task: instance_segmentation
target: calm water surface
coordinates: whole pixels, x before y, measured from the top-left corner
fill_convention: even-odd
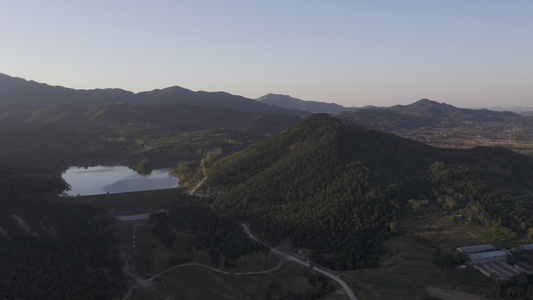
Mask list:
[[[98,166],[86,168],[71,167],[61,175],[64,179],[71,187],[71,191],[65,191],[65,193],[72,196],[81,195],[90,195],[110,193],[117,193],[150,190],[173,188],[178,186],[178,178],[172,177],[168,174],[169,169],[163,169],[153,170],[150,175],[141,175],[133,170],[123,166]]]

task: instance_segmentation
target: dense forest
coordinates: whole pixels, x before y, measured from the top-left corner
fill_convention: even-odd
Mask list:
[[[121,263],[113,250],[114,234],[114,227],[109,215],[103,210],[82,206],[58,203],[50,201],[50,195],[57,194],[67,187],[60,176],[55,175],[54,169],[46,164],[40,167],[21,161],[16,162],[4,161],[0,165],[0,234],[0,298],[13,299],[108,299],[119,294],[124,284],[122,278]]]
[[[211,257],[211,262],[216,264],[231,265],[239,257],[251,252],[268,250],[266,247],[251,239],[246,235],[242,229],[241,225],[230,218],[222,217],[210,208],[208,204],[199,200],[191,201],[182,201],[178,202],[170,209],[166,213],[152,214],[151,219],[157,222],[153,229],[156,236],[161,239],[166,247],[171,248],[176,241],[176,229],[185,231],[195,236],[195,240],[191,243],[191,247],[201,249],[206,249]]]
[[[29,198],[12,196],[7,198],[2,196],[0,204],[2,208],[0,215],[0,273],[0,298],[5,299],[109,299],[119,294],[124,285],[122,278],[121,263],[112,249],[113,237],[113,226],[109,216],[103,210],[92,208],[55,203],[45,199],[33,196]]]
[[[115,240],[113,223],[105,211],[65,203],[61,204],[52,201],[69,186],[61,179],[61,172],[72,166],[91,166],[99,164],[126,165],[142,173],[150,173],[152,168],[176,168],[181,160],[194,165],[221,155],[237,151],[283,129],[300,118],[301,112],[292,112],[224,93],[196,93],[184,89],[174,88],[136,95],[122,90],[81,91],[44,85],[0,74],[0,190],[0,279],[0,298],[47,299],[108,299],[120,294],[124,284],[121,264],[111,247]],[[217,228],[222,232],[243,231],[222,219]],[[226,248],[219,253],[225,257],[233,257]],[[201,240],[202,244],[211,245],[221,239],[218,235],[211,243]],[[191,170],[193,178],[198,170]]]
[[[410,199],[421,197],[427,198],[444,191],[446,187],[437,185],[441,182],[436,160],[471,169],[473,174],[482,173],[487,180],[503,177],[505,172],[498,173],[487,171],[498,166],[510,172],[507,176],[523,183],[531,179],[531,160],[525,157],[515,157],[504,151],[485,151],[481,148],[473,150],[444,150],[357,126],[327,115],[317,114],[296,124],[280,134],[233,155],[221,159],[213,165],[207,183],[210,193],[221,194],[215,202],[216,208],[249,222],[256,231],[266,240],[275,243],[288,237],[298,246],[314,249],[315,260],[327,266],[340,270],[376,265],[372,255],[379,249],[381,239],[388,234]],[[482,200],[488,212],[486,219],[496,222],[501,219],[504,212],[499,206],[509,204],[508,198],[500,198],[501,192],[486,189],[462,191],[470,197],[464,200],[468,209],[474,209],[476,201]],[[483,187],[479,182],[471,183],[464,178],[451,176],[456,179],[447,188],[461,189],[461,184],[469,184],[478,188]],[[510,226],[508,222],[520,223],[524,231],[524,215],[518,215],[512,220],[502,219],[503,226]],[[483,157],[489,154],[493,159],[483,162]],[[517,160],[511,163],[508,157],[513,157]]]
[[[443,208],[451,212],[460,213],[470,220],[478,221],[484,224],[489,228],[496,228],[501,233],[507,233],[513,235],[518,232],[533,240],[533,220],[529,217],[525,207],[523,204],[514,200],[507,194],[503,190],[495,188],[465,167],[446,165],[441,162],[436,162],[429,167],[431,182],[437,193],[437,201],[441,204]]]
[[[530,202],[513,200],[509,195],[527,195],[533,186],[533,159],[501,147],[480,147],[458,150],[436,148],[391,134],[354,125],[361,120],[374,121],[377,129],[401,127],[402,133],[424,126],[437,131],[443,123],[455,130],[450,114],[458,115],[463,128],[472,123],[478,135],[492,131],[496,139],[507,135],[500,120],[507,120],[520,128],[512,133],[518,139],[528,139],[528,122],[512,114],[465,111],[425,101],[409,107],[396,107],[390,110],[370,110],[342,116],[345,120],[324,114],[309,116],[303,112],[269,107],[251,100],[223,93],[192,92],[177,87],[135,95],[121,90],[80,91],[43,85],[0,76],[0,246],[0,298],[103,299],[119,295],[124,285],[121,263],[113,249],[113,224],[104,210],[52,201],[67,187],[60,173],[71,165],[124,164],[143,174],[160,167],[172,167],[182,183],[191,185],[207,177],[202,190],[213,197],[198,201],[190,200],[179,202],[165,213],[152,215],[153,235],[167,248],[201,249],[209,254],[210,263],[230,267],[244,254],[266,249],[251,240],[243,233],[240,223],[247,222],[255,234],[273,246],[287,239],[297,246],[311,249],[312,261],[338,271],[377,265],[382,240],[396,231],[399,220],[411,210],[412,199],[428,199],[451,214],[460,214],[491,229],[492,233],[533,240]],[[177,245],[185,235],[188,245]],[[481,127],[480,118],[493,127]]]

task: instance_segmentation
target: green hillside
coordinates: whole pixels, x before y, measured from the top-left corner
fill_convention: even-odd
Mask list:
[[[183,262],[195,259],[197,249],[205,262],[215,266],[244,268],[242,254],[257,250],[241,230],[240,222],[248,223],[255,235],[274,246],[279,244],[311,249],[303,252],[310,261],[339,271],[378,265],[383,240],[390,235],[420,230],[426,216],[442,216],[443,210],[449,215],[462,214],[484,230],[479,236],[498,241],[531,241],[533,237],[533,202],[530,197],[533,186],[533,159],[503,147],[472,147],[484,138],[497,142],[505,140],[528,142],[531,132],[530,119],[509,113],[497,113],[484,110],[465,110],[424,99],[411,105],[357,110],[334,117],[326,114],[308,116],[305,112],[276,108],[227,93],[194,92],[177,87],[136,94],[120,90],[77,90],[49,86],[0,74],[0,263],[0,298],[44,298],[44,293],[62,299],[83,294],[90,298],[110,298],[124,293],[124,277],[112,245],[117,243],[109,217],[103,210],[74,205],[66,198],[62,204],[51,201],[66,188],[60,172],[73,165],[122,164],[146,173],[153,168],[170,167],[180,179],[181,193],[207,177],[202,189],[213,197],[191,197],[167,210],[168,214],[153,217],[143,230],[146,255],[138,254],[148,274],[169,267],[178,255]],[[164,196],[154,191],[143,194],[123,194],[103,207],[139,205],[146,207],[176,199],[176,195]],[[429,146],[443,144],[446,138],[457,143],[445,145],[466,149],[454,150]],[[415,205],[415,200],[429,199],[431,211]],[[159,249],[173,254],[156,263]],[[261,290],[286,290],[267,286]]]
[[[259,132],[270,133],[285,127],[299,118],[281,114],[273,114],[278,118],[272,119],[272,115],[258,112],[254,113],[218,107],[209,107],[171,103],[137,104],[114,104],[110,103],[102,104],[92,103],[94,104],[73,104],[57,105],[35,110],[29,118],[25,120],[25,124],[57,124],[81,127],[102,127],[106,126],[126,128],[158,126],[167,124],[171,124],[176,130],[185,131],[212,128],[226,128],[239,129],[257,124],[265,123],[263,128],[256,127]],[[267,117],[273,121],[268,123],[261,121]]]
[[[336,269],[347,269],[366,266],[374,263],[372,256],[379,248],[381,239],[392,230],[397,219],[404,211],[409,199],[423,197],[436,200],[440,193],[451,186],[441,187],[438,183],[430,180],[436,171],[435,162],[442,161],[445,170],[454,170],[455,166],[466,166],[470,177],[464,177],[466,182],[478,179],[482,182],[512,182],[522,187],[531,182],[532,160],[507,150],[494,151],[481,148],[469,150],[448,150],[435,148],[389,134],[363,128],[327,115],[317,114],[305,119],[279,134],[242,151],[220,160],[212,167],[207,183],[210,192],[222,194],[214,203],[217,208],[250,223],[255,231],[263,238],[274,243],[289,237],[297,246],[313,248],[316,261]],[[472,192],[472,197],[481,196],[494,192],[491,186],[476,192],[467,187],[460,191],[464,194]],[[487,219],[498,218],[496,211],[491,209]],[[468,203],[464,202],[453,209],[464,208]],[[505,198],[492,200],[507,202],[512,200]],[[510,221],[505,226],[513,226]]]
[[[279,132],[309,113],[272,106],[239,96],[226,93],[195,92],[179,87],[173,87],[136,94],[116,89],[78,90],[57,86],[48,85],[0,74],[0,136],[3,142],[0,154],[10,161],[33,159],[60,170],[72,165],[125,164],[134,167],[141,161],[149,159],[154,167],[174,167],[181,161],[199,161],[211,152],[226,154],[241,150],[269,135]]]
[[[36,169],[0,163],[0,187],[3,191],[0,195],[0,271],[0,299],[81,299],[80,295],[88,299],[109,299],[119,294],[125,285],[121,268],[121,262],[112,248],[114,240],[114,228],[111,218],[104,210],[50,201],[44,195],[52,191],[57,192],[64,188],[62,182],[45,169]]]

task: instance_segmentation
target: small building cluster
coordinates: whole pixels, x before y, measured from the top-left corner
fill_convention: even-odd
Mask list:
[[[467,254],[467,255],[475,253],[479,253],[488,251],[495,250],[495,247],[491,244],[486,244],[482,245],[477,245],[473,246],[461,247],[457,248],[457,251]]]
[[[532,244],[528,244],[520,245],[511,249],[514,252],[530,251],[533,250],[533,242]]]
[[[486,244],[484,245],[480,245],[457,248],[457,251],[466,254],[469,261],[472,266],[483,274],[497,281],[519,275],[523,272],[529,274],[533,274],[533,267],[527,263],[523,262],[519,262],[513,265],[511,265],[506,262],[509,252],[502,250],[496,250],[494,246],[490,244]],[[533,244],[526,245],[521,245],[517,248],[522,249],[527,251],[528,249],[533,250]]]
[[[478,253],[473,253],[468,255],[469,261],[473,264],[482,263],[486,263],[496,261],[505,261],[507,258],[507,253],[503,251],[499,250],[498,251],[494,251]]]

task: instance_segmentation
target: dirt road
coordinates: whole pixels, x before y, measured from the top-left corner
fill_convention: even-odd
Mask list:
[[[324,275],[332,279],[341,285],[341,286],[345,291],[348,297],[352,300],[358,300],[357,296],[353,292],[349,286],[341,279],[337,276],[328,271],[317,266],[312,266],[311,262],[305,262],[287,253],[283,252],[276,248],[271,248],[271,251],[276,254],[285,257],[287,260],[292,261],[303,266],[310,268],[315,271]],[[241,225],[250,238],[264,244],[251,234],[250,230],[246,224],[241,224]]]

